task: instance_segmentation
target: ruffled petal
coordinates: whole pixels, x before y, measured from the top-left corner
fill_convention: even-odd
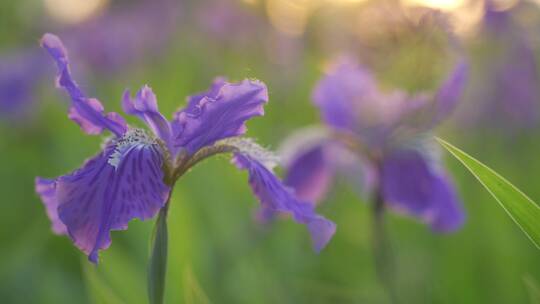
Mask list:
[[[134,99],[130,98],[130,92],[126,91],[123,96],[122,105],[124,110],[127,114],[139,116],[152,130],[153,132],[169,146],[171,135],[171,130],[169,122],[165,118],[158,110],[157,99],[151,88],[145,85],[144,87],[139,90]]]
[[[197,100],[198,96],[191,98],[188,107],[176,113],[172,123],[173,129],[173,145],[176,150],[182,148],[186,150],[189,154],[193,154],[201,148],[212,144],[221,139],[237,136],[246,132],[245,122],[255,116],[260,116],[264,114],[263,106],[268,100],[267,87],[260,81],[245,80],[238,83],[230,83],[216,84],[210,90],[208,95],[196,95],[205,96]]]
[[[307,225],[309,232],[310,232],[314,249],[318,252],[324,248],[335,232],[336,227],[334,223],[315,213],[313,204],[301,201],[294,195],[292,189],[286,187],[281,182],[270,170],[251,156],[241,153],[235,153],[233,160],[237,167],[248,171],[249,175],[249,182],[254,193],[258,198],[263,208],[262,210],[287,213],[292,215],[295,221]]]
[[[153,217],[165,203],[171,190],[163,181],[164,175],[162,168],[164,161],[164,157],[160,146],[148,137],[140,130],[130,130],[125,136],[114,141],[105,148],[100,154],[89,160],[79,169],[69,174],[53,180],[45,180],[39,179],[36,185],[38,192],[41,196],[54,223],[57,214],[75,245],[88,255],[91,262],[98,263],[98,250],[107,249],[111,242],[110,230],[125,230],[130,220],[134,218],[145,220]]]
[[[69,68],[69,64],[67,52],[61,41],[57,36],[50,34],[45,34],[41,41],[42,47],[46,49],[56,62],[59,73],[57,80],[57,85],[66,90],[71,97],[72,101],[68,117],[74,121],[80,126],[82,130],[88,134],[100,134],[104,129],[108,129],[117,136],[122,136],[127,130],[127,126],[124,120],[118,114],[114,113],[104,114],[102,104],[96,99],[86,97],[79,87],[72,78]]]
[[[35,181],[35,188],[36,192],[40,197],[46,209],[46,212],[52,224],[52,230],[57,234],[66,234],[67,232],[66,226],[64,224],[60,219],[58,213],[58,202],[56,192],[56,184],[55,180],[46,179],[38,177]]]
[[[384,201],[393,209],[419,218],[430,225],[435,231],[448,232],[460,228],[464,221],[465,215],[455,190],[447,176],[443,173],[436,170],[429,163],[418,151],[408,150],[398,150],[385,157],[382,164],[381,181]]]
[[[200,101],[205,97],[216,99],[217,96],[221,88],[227,83],[226,78],[222,77],[216,77],[213,81],[209,89],[203,92],[197,93],[188,97],[187,99],[188,103],[186,107],[186,111],[192,112],[197,110],[195,109]]]

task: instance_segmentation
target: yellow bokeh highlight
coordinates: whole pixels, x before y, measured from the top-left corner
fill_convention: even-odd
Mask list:
[[[307,22],[312,10],[313,10],[318,1],[302,0],[266,0],[266,8],[269,19],[272,25],[277,29],[285,34],[292,36],[298,36],[304,33]]]
[[[108,0],[44,0],[44,4],[45,8],[51,17],[62,23],[75,24],[85,21],[102,11],[108,4]]]
[[[452,11],[457,9],[461,7],[465,4],[466,0],[405,0],[403,1],[405,5],[415,5],[438,9],[445,11]]]

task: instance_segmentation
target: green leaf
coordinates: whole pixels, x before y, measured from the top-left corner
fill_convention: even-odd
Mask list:
[[[148,295],[150,304],[163,304],[165,285],[165,280],[167,265],[168,235],[166,217],[167,219],[167,206],[162,208],[156,221],[151,241],[151,247],[150,260],[148,268]]]
[[[501,176],[494,171],[456,147],[437,137],[438,142],[464,165],[477,179],[496,200],[512,219],[522,230],[536,246],[540,249],[540,207],[522,192]]]

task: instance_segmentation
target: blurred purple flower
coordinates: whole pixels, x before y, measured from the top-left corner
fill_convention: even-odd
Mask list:
[[[58,37],[47,33],[42,40],[42,45],[56,62],[59,72],[57,84],[69,94],[71,101],[68,117],[77,123],[86,134],[100,134],[106,129],[115,136],[105,142],[102,151],[71,173],[54,179],[36,178],[36,189],[46,208],[54,232],[61,234],[67,233],[78,248],[87,254],[90,261],[97,263],[99,250],[105,249],[111,244],[110,231],[127,229],[128,222],[135,217],[144,220],[154,217],[158,211],[168,203],[171,189],[179,177],[198,162],[217,153],[232,153],[234,162],[238,168],[248,170],[251,188],[265,209],[292,214],[295,221],[307,225],[312,237],[315,249],[320,250],[329,241],[335,230],[334,224],[315,213],[313,205],[297,199],[291,190],[284,186],[272,172],[273,155],[248,139],[240,138],[246,131],[245,122],[252,117],[263,115],[263,105],[268,102],[267,88],[261,81],[247,80],[237,83],[229,83],[221,79],[216,80],[209,91],[189,97],[187,108],[178,111],[170,122],[158,110],[156,97],[150,88],[145,86],[132,98],[127,90],[121,103],[126,114],[138,116],[153,133],[130,127],[118,113],[105,113],[102,105],[97,99],[87,97],[73,80],[69,69],[67,53]]]
[[[436,94],[425,93],[410,95],[401,91],[384,92],[380,90],[374,77],[362,66],[348,60],[342,60],[317,84],[313,96],[315,104],[320,108],[324,122],[328,127],[327,131],[308,131],[302,135],[303,141],[294,143],[294,147],[284,147],[288,150],[283,154],[288,171],[285,183],[294,188],[300,198],[317,201],[323,198],[336,173],[344,168],[352,169],[350,152],[359,155],[354,162],[362,163],[357,169],[364,171],[366,186],[379,193],[386,205],[394,210],[414,216],[429,224],[435,231],[451,231],[460,227],[464,219],[464,212],[450,180],[442,168],[426,133],[450,114],[457,103],[466,81],[467,65],[460,61]]]
[[[256,15],[241,3],[235,0],[214,0],[197,3],[193,9],[195,18],[203,37],[210,37],[214,42],[233,47],[241,47],[252,46],[262,41],[262,32],[264,23],[264,19]]]
[[[159,54],[172,40],[171,38],[176,31],[181,11],[181,2],[173,0],[163,0],[153,1],[143,0],[130,5],[111,9],[103,14],[80,25],[66,30],[62,35],[67,43],[73,46],[77,59],[81,60],[91,69],[98,69],[108,72],[128,66],[145,58],[150,54]]]
[[[7,118],[11,115],[19,116],[24,114],[29,110],[28,106],[31,102],[33,98],[33,93],[40,82],[42,73],[46,70],[43,61],[44,57],[38,55],[32,51],[27,51],[19,54],[5,55],[0,58],[0,118]]]
[[[478,64],[477,73],[473,75],[470,90],[466,95],[465,106],[459,115],[469,126],[483,124],[490,126],[504,126],[505,130],[514,127],[529,127],[534,126],[538,123],[540,106],[540,77],[534,51],[524,28],[521,28],[512,15],[512,10],[500,11],[493,9],[488,2],[486,6],[484,25],[480,38],[475,40],[479,48],[491,50],[487,53],[483,51],[476,60]]]
[[[73,46],[77,59],[83,63],[85,70],[109,74],[139,61],[150,53],[156,54],[164,49],[176,29],[180,7],[179,2],[171,0],[161,0],[157,1],[139,1],[127,7],[114,8],[90,20],[78,25],[64,29],[62,35],[69,44]],[[0,117],[6,117],[30,109],[36,89],[47,73],[47,64],[45,56],[33,47],[28,50],[20,50],[21,55],[14,56],[6,54],[0,57]]]

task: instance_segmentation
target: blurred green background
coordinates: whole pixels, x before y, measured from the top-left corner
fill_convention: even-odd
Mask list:
[[[148,83],[157,95],[161,112],[171,113],[184,103],[187,95],[206,89],[215,76],[224,75],[233,80],[251,77],[263,80],[269,88],[270,99],[265,116],[250,121],[248,135],[271,148],[278,148],[281,141],[296,129],[319,122],[319,114],[310,101],[311,90],[322,74],[326,63],[342,51],[352,52],[373,68],[386,86],[402,86],[408,90],[433,89],[447,70],[449,57],[440,40],[421,28],[410,30],[392,18],[400,9],[399,2],[385,1],[390,15],[369,20],[372,3],[349,1],[272,1],[179,1],[177,22],[160,51],[151,50],[132,62],[113,71],[84,70],[77,60],[72,60],[77,77],[90,96],[97,96],[108,110],[120,111],[120,97],[125,88],[136,89]],[[171,205],[169,225],[170,242],[166,303],[390,303],[376,276],[371,246],[370,206],[357,195],[358,191],[341,179],[318,210],[338,225],[337,233],[327,248],[317,255],[311,249],[306,229],[290,220],[279,220],[265,227],[253,220],[256,202],[247,184],[247,175],[231,166],[227,157],[215,157],[197,166],[177,183]],[[132,221],[127,231],[113,232],[113,245],[101,254],[100,264],[95,268],[68,238],[53,235],[43,207],[34,190],[34,176],[54,177],[69,172],[99,150],[102,137],[85,135],[66,116],[67,97],[54,89],[54,75],[51,71],[35,89],[34,99],[25,115],[11,115],[0,122],[0,303],[146,303],[146,269],[151,222]],[[410,218],[388,213],[388,230],[396,258],[398,290],[402,303],[540,303],[540,253],[490,196],[456,161],[447,158],[447,166],[455,180],[467,212],[467,222],[461,230],[449,235],[434,234],[424,225]],[[540,130],[535,127],[509,129],[504,121],[465,126],[455,117],[438,129],[438,135],[462,148],[502,174],[535,200],[540,200],[539,174],[540,170]],[[0,1],[0,53],[15,53],[34,49],[39,52],[38,40],[44,32],[68,33],[71,27],[83,26],[84,21],[56,19],[48,1],[33,0],[9,1]],[[461,37],[473,67],[495,49],[479,42],[481,30],[471,35],[466,28]],[[517,19],[529,21],[527,30],[534,31],[532,20],[540,20],[540,8],[530,1],[505,8],[518,15]],[[227,17],[201,14],[198,10],[219,5],[234,11]],[[123,11],[133,5],[130,1],[112,1],[105,10]],[[379,33],[393,27],[398,39],[391,39]],[[443,0],[443,12],[457,12]],[[150,32],[164,30],[158,21]],[[356,27],[362,28],[359,34],[349,32]],[[206,21],[217,21],[208,27]]]

